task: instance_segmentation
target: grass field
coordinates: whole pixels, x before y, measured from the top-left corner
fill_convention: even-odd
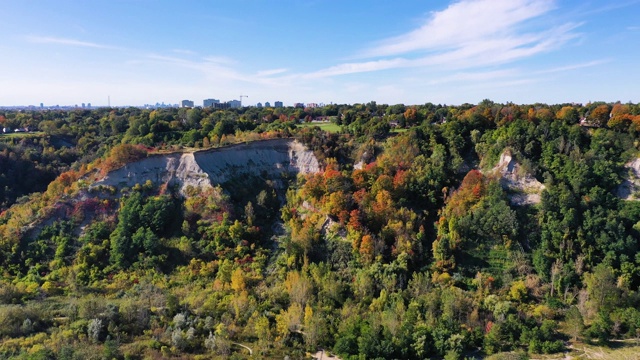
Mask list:
[[[316,126],[320,128],[325,131],[327,131],[333,133],[339,132],[341,130],[340,126],[333,123],[328,122],[326,123],[306,123],[298,124],[297,126],[302,128],[305,127],[311,127]]]
[[[566,351],[560,353],[544,355],[545,354],[530,354],[529,357],[532,360],[640,360],[640,344],[634,340],[626,340],[624,341],[613,341],[607,346],[599,346],[595,344],[588,344],[580,342],[571,343]],[[512,359],[511,353],[502,353],[494,355],[488,357],[488,359]]]
[[[339,132],[342,128],[340,126],[333,123],[304,123],[296,125],[301,128],[306,127],[311,127],[316,126],[322,129],[323,130],[333,133]],[[407,131],[409,129],[401,128],[393,128],[392,130],[391,128],[391,133],[403,133]]]
[[[0,133],[0,139],[3,138],[12,138],[33,137],[41,137],[45,135],[45,133],[43,132],[22,132],[14,133],[16,132],[12,132],[10,133]]]

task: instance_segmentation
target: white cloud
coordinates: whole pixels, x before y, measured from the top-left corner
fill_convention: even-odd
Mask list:
[[[26,40],[31,43],[50,44],[55,44],[71,46],[84,47],[95,48],[108,49],[112,49],[116,47],[96,43],[77,40],[73,39],[53,37],[33,36],[26,36]]]
[[[519,76],[519,72],[514,69],[505,69],[503,70],[499,70],[483,72],[461,72],[428,81],[428,85],[435,85],[449,83],[456,83],[460,82],[464,83],[472,81],[472,82],[487,81],[495,81],[496,79],[513,78]]]
[[[381,41],[375,46],[361,53],[361,58],[380,58],[375,60],[368,60],[340,64],[306,74],[305,78],[317,78],[398,68],[437,67],[448,70],[477,68],[507,63],[557,49],[579,35],[573,31],[582,24],[567,23],[552,27],[539,27],[532,29],[531,21],[546,14],[555,8],[554,0],[462,0],[452,4],[444,10],[431,13],[421,27],[402,35]]]
[[[284,68],[280,68],[278,69],[274,69],[258,71],[256,75],[259,77],[264,77],[281,74],[284,73],[288,71],[288,69]]]
[[[213,81],[219,84],[225,81],[238,81],[252,84],[265,85],[283,85],[288,81],[288,77],[273,77],[287,71],[287,69],[272,69],[260,71],[254,74],[245,73],[237,69],[238,65],[234,59],[220,56],[210,56],[193,60],[183,58],[164,55],[153,54],[147,56],[148,61],[194,70],[208,80]]]
[[[207,62],[221,64],[227,65],[231,65],[236,64],[235,60],[229,57],[225,56],[208,56],[203,59],[207,61]]]
[[[588,62],[576,64],[569,65],[555,68],[544,70],[536,72],[538,74],[544,74],[562,72],[580,69],[604,64],[609,62],[612,60],[606,60],[596,60]]]
[[[539,16],[548,12],[554,8],[553,0],[464,0],[452,4],[444,10],[432,13],[424,25],[415,30],[403,35],[382,41],[379,45],[365,52],[369,56],[385,56],[403,54],[416,51],[430,51],[463,47],[490,39],[510,37],[516,32],[516,27],[525,21]]]
[[[397,59],[381,60],[341,64],[303,75],[302,77],[310,79],[328,77],[332,76],[356,73],[376,71],[409,66],[412,61],[400,58],[395,58]]]

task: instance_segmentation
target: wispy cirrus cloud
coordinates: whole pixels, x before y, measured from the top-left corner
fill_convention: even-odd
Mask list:
[[[427,82],[430,85],[437,85],[447,83],[455,83],[459,82],[463,83],[470,82],[474,82],[494,81],[498,79],[505,79],[517,77],[521,74],[517,69],[505,69],[503,70],[498,70],[482,72],[459,72],[431,80]]]
[[[558,67],[550,69],[542,70],[535,73],[539,74],[543,74],[563,72],[568,71],[591,67],[604,64],[611,62],[611,59],[600,59],[602,60],[597,60],[570,65]]]
[[[196,71],[209,79],[219,81],[230,80],[256,84],[269,85],[275,85],[284,81],[282,76],[277,76],[287,71],[287,69],[272,69],[259,71],[255,74],[243,72],[237,69],[238,65],[234,59],[223,56],[208,56],[196,59],[188,59],[171,56],[153,54],[147,56],[147,61],[190,69]]]
[[[568,23],[550,27],[545,24],[537,24],[533,23],[536,18],[540,18],[555,9],[555,0],[462,0],[453,3],[443,10],[430,13],[422,26],[405,34],[382,40],[362,52],[357,56],[363,60],[340,64],[306,74],[303,77],[316,78],[400,68],[425,67],[442,67],[446,69],[467,69],[507,63],[557,49],[571,40],[579,36],[574,30],[582,24]]]
[[[56,37],[38,36],[25,36],[25,40],[31,43],[50,44],[54,44],[70,46],[83,47],[93,48],[108,49],[113,49],[117,47],[106,45],[73,39]]]
[[[403,54],[415,51],[428,51],[453,49],[493,39],[518,37],[516,27],[523,22],[547,13],[554,8],[554,0],[464,0],[452,4],[444,10],[430,14],[424,25],[406,34],[381,41],[378,45],[364,52],[367,56],[383,56]]]
[[[262,70],[256,73],[256,76],[261,77],[266,77],[270,76],[277,75],[284,73],[288,71],[288,69],[284,68],[280,68],[276,69]]]
[[[343,75],[398,69],[417,68],[441,74],[424,83],[432,85],[464,81],[479,82],[502,79],[506,84],[517,84],[528,81],[528,72],[517,68],[496,70],[495,66],[508,64],[558,49],[581,35],[575,31],[581,23],[563,23],[550,25],[547,15],[556,8],[555,0],[460,0],[452,3],[445,9],[427,14],[423,25],[402,35],[382,40],[360,52],[354,61],[340,63],[313,71],[294,73],[289,73],[289,69],[279,68],[256,71],[244,71],[236,60],[222,56],[198,56],[190,51],[172,50],[173,55],[149,55],[146,60],[195,70],[206,78],[217,81],[240,81],[246,83],[276,87],[295,84],[300,85],[309,80],[328,79]],[[602,62],[596,61],[547,70],[541,73],[568,70],[597,65]]]
[[[344,63],[302,75],[301,77],[311,79],[335,76],[356,73],[377,71],[402,67],[407,67],[413,62],[406,59],[400,58],[388,59],[360,62]]]

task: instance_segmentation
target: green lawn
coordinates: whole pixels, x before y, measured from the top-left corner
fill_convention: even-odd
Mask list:
[[[333,123],[328,122],[326,123],[305,123],[299,124],[296,126],[301,127],[311,127],[315,126],[319,127],[323,130],[333,133],[339,132],[341,130],[340,126]]]
[[[340,126],[333,123],[328,122],[326,123],[307,123],[297,124],[297,126],[301,128],[306,127],[311,127],[316,126],[328,132],[335,133],[339,132],[342,128]],[[393,133],[404,133],[404,132],[408,131],[408,129],[402,128],[392,128],[390,132]]]
[[[6,133],[1,133],[0,131],[0,138],[7,137],[7,138],[12,137],[41,137],[45,135],[45,133],[43,132],[22,132],[14,133],[16,132]]]

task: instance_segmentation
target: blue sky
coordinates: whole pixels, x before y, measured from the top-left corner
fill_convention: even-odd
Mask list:
[[[201,105],[204,98],[229,100],[248,95],[243,104],[280,100],[284,102],[349,103],[365,102],[419,104],[428,102],[449,104],[476,103],[487,98],[497,102],[552,103],[602,101],[640,102],[640,0],[617,1],[531,0],[393,1],[383,0],[273,0],[193,1],[111,0],[71,1],[0,0],[0,105],[81,104],[106,105],[108,95],[112,105],[138,105],[158,102],[175,103],[188,98]]]

